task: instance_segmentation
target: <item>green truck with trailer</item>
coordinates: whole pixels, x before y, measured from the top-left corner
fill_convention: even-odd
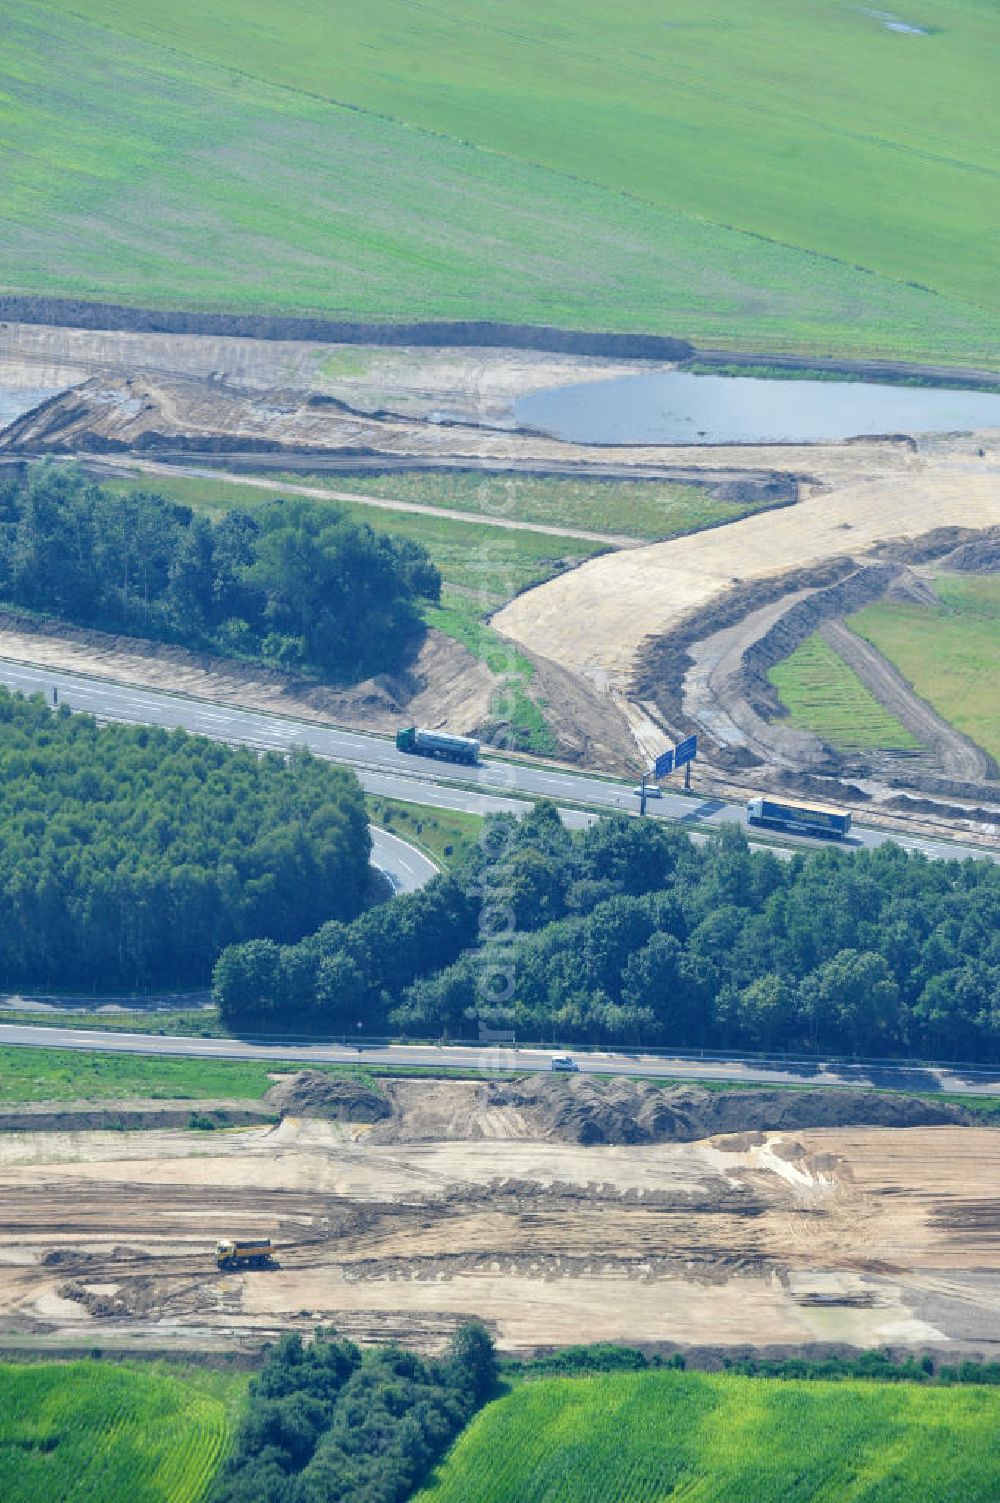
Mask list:
[[[472,765],[478,765],[480,746],[479,740],[414,727],[398,730],[396,737],[396,747],[401,752]]]

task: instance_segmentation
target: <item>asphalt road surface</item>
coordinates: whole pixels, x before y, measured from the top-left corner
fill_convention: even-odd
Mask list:
[[[396,836],[373,825],[370,829],[372,840],[371,864],[389,875],[395,892],[411,892],[416,890],[436,875],[439,869],[435,863],[412,845]]]
[[[551,1052],[537,1048],[516,1048],[501,1042],[451,1046],[421,1045],[354,1046],[342,1044],[293,1042],[256,1044],[229,1038],[197,1038],[0,1023],[0,1044],[164,1056],[288,1061],[302,1065],[325,1063],[444,1068],[490,1074],[502,1071],[532,1073],[551,1072]],[[785,1085],[791,1084],[955,1092],[1000,1099],[1000,1072],[900,1065],[861,1066],[793,1060],[766,1063],[737,1056],[710,1059],[696,1055],[651,1055],[582,1051],[571,1054],[580,1072],[678,1080]]]
[[[546,796],[559,803],[586,804],[603,810],[635,812],[638,802],[631,783],[490,757],[476,768],[419,758],[397,751],[392,740],[275,715],[0,659],[0,682],[25,693],[42,692],[51,704],[54,690],[62,704],[112,720],[182,728],[222,741],[281,751],[304,745],[320,756],[353,766],[365,790],[433,807],[453,808],[481,814],[524,809],[524,797]],[[745,825],[744,806],[667,792],[647,806],[649,814],[681,823],[695,832],[723,824]],[[935,859],[953,859],[968,856],[999,858],[993,853],[968,843],[894,836],[855,824],[845,846],[873,848],[890,840]],[[818,844],[790,837],[790,845]]]

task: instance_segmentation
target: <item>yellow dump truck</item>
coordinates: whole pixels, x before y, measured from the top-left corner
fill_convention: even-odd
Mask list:
[[[216,1261],[219,1268],[227,1271],[242,1268],[260,1268],[269,1266],[272,1262],[271,1239],[263,1239],[222,1239],[217,1242],[215,1252]]]

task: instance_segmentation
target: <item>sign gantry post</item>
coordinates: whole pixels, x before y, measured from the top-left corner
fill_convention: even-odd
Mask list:
[[[684,765],[685,771],[685,780],[684,785],[685,789],[690,789],[690,773],[691,765],[697,754],[697,735],[692,735],[674,747],[673,756],[675,770]]]
[[[690,767],[697,754],[697,736],[693,735],[658,755],[653,763],[652,776],[656,782],[683,767],[685,771],[685,788],[690,789]],[[640,812],[645,814],[647,774],[643,774],[640,792]]]

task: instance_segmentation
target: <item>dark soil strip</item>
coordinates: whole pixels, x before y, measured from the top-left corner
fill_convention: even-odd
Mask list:
[[[481,321],[452,321],[401,323],[371,323],[270,315],[215,314],[178,310],[160,311],[70,299],[0,296],[0,320],[91,329],[372,345],[446,347],[514,348],[621,359],[686,360],[696,352],[689,342],[667,336],[569,330],[552,327]]]

